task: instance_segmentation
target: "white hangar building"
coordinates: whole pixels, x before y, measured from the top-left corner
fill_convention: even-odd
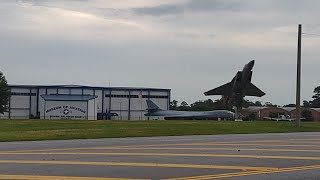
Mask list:
[[[171,89],[143,88],[117,87],[99,87],[72,85],[57,85],[51,86],[42,85],[38,86],[34,85],[9,85],[11,93],[8,112],[3,115],[0,113],[0,118],[7,119],[27,119],[31,118],[50,119],[77,119],[92,120],[101,119],[124,120],[146,120],[149,118],[145,116],[147,106],[146,100],[150,99],[156,103],[161,108],[165,110],[169,109]]]

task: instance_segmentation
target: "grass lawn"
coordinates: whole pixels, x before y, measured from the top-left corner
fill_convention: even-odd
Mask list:
[[[231,134],[275,133],[298,132],[320,132],[320,122],[303,122],[301,128],[296,128],[294,122],[282,122],[260,121],[246,121],[242,122],[226,121],[144,121],[90,121],[62,120],[58,121],[48,120],[0,120],[0,141],[18,141],[41,140],[83,139],[102,138],[129,137],[164,136],[197,135]]]

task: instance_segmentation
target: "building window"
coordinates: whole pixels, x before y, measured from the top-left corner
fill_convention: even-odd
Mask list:
[[[143,98],[147,98],[158,99],[168,99],[168,96],[154,95],[143,95]]]
[[[27,93],[15,92],[11,92],[11,96],[36,96],[36,93]]]
[[[111,94],[106,94],[105,97],[118,98],[139,98],[139,96],[137,95],[117,95],[113,94],[109,95]],[[152,95],[143,95],[142,98],[146,98],[150,99],[148,98],[157,99],[168,99],[168,96]]]
[[[106,97],[119,98],[128,98],[131,96],[127,95],[118,95],[110,94],[112,95],[108,94],[104,96]]]

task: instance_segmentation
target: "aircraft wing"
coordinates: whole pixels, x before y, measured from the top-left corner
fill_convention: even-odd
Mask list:
[[[247,87],[246,91],[245,96],[254,96],[261,97],[265,95],[265,93],[253,84],[250,82]]]
[[[206,96],[211,95],[228,95],[232,88],[232,83],[230,82],[214,89],[208,91],[204,93]]]

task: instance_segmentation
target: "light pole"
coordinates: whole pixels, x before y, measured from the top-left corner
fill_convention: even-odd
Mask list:
[[[301,116],[300,102],[301,88],[301,42],[302,26],[300,23],[298,26],[298,42],[297,59],[297,75],[296,92],[296,126],[299,127],[301,126],[300,116]]]

